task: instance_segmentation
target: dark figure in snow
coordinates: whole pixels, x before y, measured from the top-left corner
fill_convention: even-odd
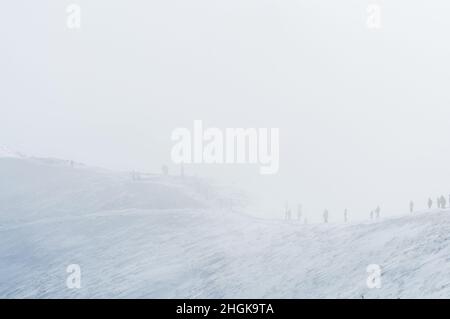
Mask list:
[[[446,199],[444,196],[441,196],[441,208],[444,209],[445,209],[447,204]]]
[[[287,202],[286,201],[285,208],[285,220],[290,220],[291,218],[291,210],[290,210]]]
[[[300,203],[297,207],[297,219],[300,220],[301,220],[302,214],[302,206]]]
[[[380,218],[380,214],[381,210],[380,206],[377,206],[376,210],[375,211],[376,215],[376,219],[379,219]]]
[[[140,179],[140,174],[136,171],[133,170],[132,173],[132,180],[133,180],[135,181]]]
[[[410,213],[413,213],[414,209],[414,202],[412,201],[411,200],[409,205]]]
[[[374,213],[372,210],[370,213],[370,219],[373,220],[374,214]]]
[[[431,198],[429,198],[428,201],[428,208],[431,209],[433,204],[433,202]]]
[[[346,208],[344,211],[344,222],[347,223],[348,219],[348,212]]]
[[[329,213],[327,209],[326,208],[323,214],[324,223],[328,223],[328,221]]]
[[[168,166],[166,165],[164,165],[161,167],[162,173],[164,176],[168,176],[169,172],[168,171]]]

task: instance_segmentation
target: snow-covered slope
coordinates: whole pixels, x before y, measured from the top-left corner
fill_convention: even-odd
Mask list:
[[[0,221],[30,221],[50,217],[59,217],[69,215],[82,215],[110,209],[164,209],[197,208],[205,207],[205,196],[201,196],[205,183],[198,179],[183,179],[175,177],[165,177],[156,175],[141,181],[133,181],[130,173],[120,173],[99,169],[91,168],[78,164],[74,167],[70,161],[32,158],[23,159],[9,158],[0,158]]]
[[[231,211],[227,208],[211,208],[207,202],[195,198],[192,184],[162,178],[142,184],[128,181],[126,176],[91,171],[48,166],[41,163],[2,159],[0,163],[0,297],[117,297],[264,298],[362,298],[450,297],[450,211],[427,212],[370,223],[349,224],[307,225],[290,222],[258,219]],[[369,289],[366,285],[367,274],[366,268],[370,263],[382,266],[382,284],[380,289]],[[67,289],[66,284],[66,267],[70,264],[79,264],[81,268],[81,289]]]

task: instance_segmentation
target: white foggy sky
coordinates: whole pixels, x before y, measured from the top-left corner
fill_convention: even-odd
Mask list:
[[[16,0],[3,4],[0,13],[0,143],[31,155],[60,157],[121,170],[159,171],[161,165],[170,161],[171,133],[175,127],[192,127],[195,118],[212,127],[280,127],[280,171],[276,176],[259,176],[257,166],[191,166],[186,173],[213,177],[251,190],[263,199],[260,206],[279,215],[287,198],[294,207],[300,201],[312,220],[319,217],[325,207],[331,211],[331,221],[341,221],[343,208],[348,207],[351,217],[365,218],[378,203],[386,214],[406,211],[411,198],[422,208],[428,197],[450,193],[448,170],[450,159],[450,65],[449,58],[450,6],[447,1],[341,1],[181,0],[152,1],[122,0],[46,1]],[[80,31],[67,30],[65,7],[71,3],[80,3],[82,11],[82,27]],[[377,31],[366,28],[368,3],[381,3],[383,28]]]

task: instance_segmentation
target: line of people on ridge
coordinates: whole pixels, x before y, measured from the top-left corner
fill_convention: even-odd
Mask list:
[[[370,212],[370,219],[375,219],[373,218],[379,219],[380,217],[381,209],[378,205],[375,209]],[[287,203],[286,204],[284,214],[284,219],[287,220],[291,220],[293,216],[292,215],[292,211],[289,207]],[[303,215],[302,209],[302,205],[300,203],[297,207],[297,220],[301,220]],[[323,220],[324,223],[328,223],[329,217],[329,213],[328,209],[325,209],[322,216]],[[348,210],[346,209],[345,208],[343,218],[344,216],[344,223],[348,222]],[[304,223],[307,225],[308,221],[305,215],[304,219]]]
[[[438,209],[446,209],[447,207],[447,198],[442,195],[440,196],[438,196],[436,200],[436,205]],[[430,198],[429,198],[427,203],[428,209],[429,209],[433,208],[433,204],[434,204],[433,200]],[[415,205],[413,201],[410,201],[409,209],[412,214],[413,214]],[[450,194],[449,197],[448,201],[450,204]]]
[[[446,209],[447,207],[447,200],[445,196],[442,195],[437,197],[436,201],[436,205],[438,209]],[[370,218],[371,220],[380,218],[381,209],[379,205],[375,209],[370,211]],[[292,212],[287,202],[286,204],[284,214],[284,220],[292,220]],[[323,222],[328,224],[329,217],[329,213],[328,209],[325,209],[322,215]],[[302,210],[302,206],[300,203],[297,207],[297,220],[301,220],[303,214]],[[409,210],[412,214],[414,211],[415,203],[411,200],[409,204]],[[428,209],[434,208],[433,207],[434,202],[430,197],[427,202]],[[348,222],[348,211],[346,208],[344,211],[343,218],[345,223]],[[308,222],[305,216],[304,221],[306,225]],[[449,194],[448,202],[450,205],[450,196]]]

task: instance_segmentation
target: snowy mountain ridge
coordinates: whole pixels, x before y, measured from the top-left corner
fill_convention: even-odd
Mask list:
[[[1,158],[0,166],[0,297],[9,298],[263,298],[449,298],[450,291],[450,210],[436,210],[419,212],[401,217],[360,223],[306,225],[293,221],[259,219],[239,213],[227,205],[221,206],[208,186],[193,180],[175,177],[159,176],[146,181],[134,181],[127,174],[113,174],[25,159]],[[66,285],[68,265],[80,265],[82,277],[80,289],[69,289]],[[367,286],[367,265],[378,264],[382,272],[380,289],[372,289]]]

